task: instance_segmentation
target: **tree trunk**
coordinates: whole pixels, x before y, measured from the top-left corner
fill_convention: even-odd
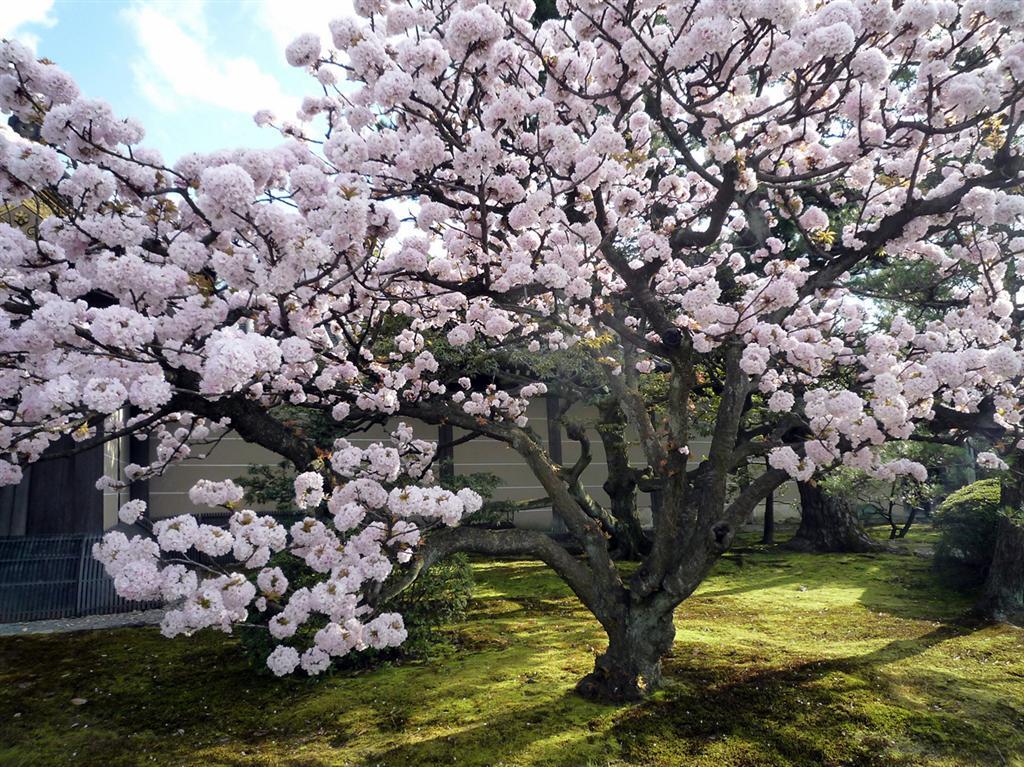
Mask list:
[[[919,507],[915,506],[911,506],[908,516],[898,534],[897,537],[901,539],[905,538],[912,526],[919,510]]]
[[[549,393],[545,398],[546,406],[548,453],[552,462],[559,466],[563,463],[562,441],[561,436],[562,432],[561,421],[561,408],[558,397],[554,393]],[[563,535],[568,531],[565,523],[559,515],[552,511],[551,533],[555,535]]]
[[[601,702],[620,703],[642,700],[659,687],[662,677],[662,658],[671,648],[675,633],[672,611],[664,612],[650,607],[634,608],[623,619],[606,628],[609,636],[609,648],[595,660],[595,668],[577,684],[576,691],[585,698]]]
[[[613,545],[617,559],[637,560],[643,557],[650,547],[642,528],[637,507],[636,486],[632,479],[623,484],[620,478],[610,474],[603,486],[611,501],[610,512],[615,521],[615,529],[613,535]]]
[[[815,552],[838,552],[861,553],[880,550],[884,547],[870,538],[846,503],[838,499],[826,495],[817,484],[809,482],[797,482],[801,503],[801,521],[797,533],[785,546],[798,551]]]
[[[985,615],[996,620],[1018,623],[1024,622],[1024,527],[1009,516],[1000,515],[997,528],[994,552],[978,608]],[[1017,515],[1024,506],[1024,452],[1018,450],[1013,456],[1001,482],[1000,502],[1006,514]]]
[[[637,505],[637,485],[633,470],[630,464],[625,436],[626,418],[616,400],[605,400],[598,404],[601,420],[596,426],[604,448],[607,465],[607,478],[603,484],[603,488],[610,498],[611,506],[610,510],[616,526],[612,534],[616,557],[620,559],[638,560],[649,551],[650,546],[642,528]]]
[[[1001,516],[998,523],[994,553],[978,608],[985,615],[996,620],[1005,621],[1021,624],[1024,620],[1024,527],[1005,516]]]
[[[764,509],[763,529],[762,544],[769,545],[774,544],[775,523],[774,514],[774,492],[770,492],[765,498]]]

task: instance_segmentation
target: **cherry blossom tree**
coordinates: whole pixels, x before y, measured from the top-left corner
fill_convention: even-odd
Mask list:
[[[0,138],[0,201],[46,200],[53,213],[30,231],[1,225],[0,480],[9,484],[61,434],[74,434],[83,448],[129,433],[156,437],[156,461],[127,471],[137,481],[187,457],[215,427],[228,427],[296,464],[296,503],[310,515],[288,530],[270,518],[237,508],[227,530],[206,528],[185,515],[156,524],[153,538],[109,535],[97,552],[125,595],[173,602],[163,628],[168,635],[231,626],[263,613],[281,644],[268,661],[276,673],[323,671],[338,654],[401,642],[402,619],[383,608],[389,595],[452,551],[537,557],[563,578],[608,634],[608,645],[577,689],[603,700],[635,700],[657,687],[675,633],[673,612],[700,584],[755,504],[780,484],[844,464],[884,478],[925,473],[913,460],[880,460],[880,445],[909,438],[923,422],[944,430],[984,409],[1009,432],[1021,422],[1021,352],[1011,324],[1021,294],[1010,289],[1024,253],[1020,136],[1024,90],[1024,8],[1015,0],[816,0],[558,1],[559,17],[534,25],[530,0],[356,1],[359,17],[333,22],[329,39],[303,34],[285,52],[289,64],[308,70],[315,84],[294,121],[259,112],[256,120],[284,134],[279,148],[190,155],[169,166],[143,142],[142,127],[79,93],[71,78],[14,42],[3,44],[0,107],[16,116],[23,137]],[[647,554],[629,575],[617,568],[599,515],[571,491],[572,472],[552,461],[525,414],[538,382],[512,390],[459,378],[438,366],[431,344],[557,351],[608,336],[593,353],[662,493]],[[448,424],[509,444],[532,470],[581,555],[539,532],[459,526],[480,498],[437,489],[430,468],[433,448],[399,425],[392,444],[357,449],[343,438],[323,452],[274,412],[282,404],[329,412],[343,430],[401,418]],[[957,276],[957,300],[935,321],[907,313],[882,326],[850,283],[859,275],[895,262],[923,262]],[[273,552],[300,558],[320,578],[316,588],[294,589],[266,563]],[[193,502],[235,507],[240,495],[229,482],[196,486]],[[664,370],[663,409],[652,411],[640,377]],[[728,480],[747,462],[770,466],[733,494]],[[295,646],[296,627],[321,626],[311,647]],[[711,442],[705,459],[690,454],[703,422]],[[125,426],[102,429],[104,417],[129,407]]]

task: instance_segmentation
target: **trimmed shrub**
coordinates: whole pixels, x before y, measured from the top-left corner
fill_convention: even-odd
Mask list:
[[[400,647],[384,651],[367,650],[336,659],[332,667],[347,669],[372,667],[385,661],[403,657],[422,657],[443,639],[437,628],[464,618],[472,590],[472,571],[465,555],[456,555],[434,565],[420,575],[415,582],[386,604],[385,610],[402,613],[408,637]],[[277,517],[301,514],[294,504],[294,467],[287,460],[275,465],[250,465],[246,475],[238,480],[245,488],[248,500],[262,506],[274,506]],[[465,520],[465,524],[499,526],[513,506],[505,502],[496,502],[490,499],[501,480],[494,474],[476,473],[456,476],[440,484],[447,489],[455,491],[468,487],[479,493],[485,500],[484,508]],[[280,642],[268,634],[264,621],[256,626],[240,626],[237,632],[241,643],[252,663],[266,672],[266,658]],[[299,560],[289,554],[278,554],[271,558],[268,567],[280,567],[289,581],[289,590],[314,586],[318,581],[314,573]],[[301,651],[311,646],[316,632],[326,624],[327,618],[306,621],[295,636],[283,642]]]
[[[994,549],[997,525],[1000,513],[1000,481],[996,479],[986,479],[972,483],[952,493],[939,505],[934,514],[933,525],[941,533],[936,549],[936,563],[941,567],[958,569],[969,581],[978,582],[983,580],[990,566]]]

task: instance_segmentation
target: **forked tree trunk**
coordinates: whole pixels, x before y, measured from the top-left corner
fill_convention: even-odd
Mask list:
[[[1000,516],[997,529],[995,547],[992,561],[978,607],[983,614],[997,620],[1021,624],[1024,619],[1024,527],[1005,516]]]
[[[620,620],[605,626],[609,639],[608,649],[596,659],[594,669],[577,684],[577,692],[588,699],[606,702],[618,703],[642,700],[660,686],[662,677],[662,660],[671,648],[675,634],[672,610],[664,611],[649,607],[634,607]]]
[[[819,485],[809,482],[797,482],[801,503],[801,521],[797,532],[793,538],[786,543],[786,547],[797,551],[831,553],[861,553],[880,550],[883,546],[869,537],[852,511],[846,503],[825,494]]]
[[[644,699],[661,684],[663,658],[670,652],[675,635],[673,609],[692,594],[731,543],[739,527],[757,504],[789,476],[777,468],[764,471],[730,499],[727,479],[735,458],[735,440],[752,384],[739,366],[744,346],[737,339],[725,345],[723,387],[711,446],[700,466],[688,472],[682,453],[666,450],[637,393],[623,384],[620,391],[630,422],[639,422],[648,464],[657,467],[657,485],[664,498],[653,512],[655,534],[650,537],[650,551],[639,566],[627,573],[618,567],[610,553],[608,529],[615,529],[581,492],[579,477],[585,465],[579,461],[571,470],[554,462],[530,431],[509,425],[488,427],[520,454],[544,488],[555,512],[562,517],[584,556],[575,556],[547,534],[524,529],[486,530],[465,526],[435,531],[392,590],[401,589],[433,562],[456,551],[537,557],[555,570],[598,620],[609,638],[606,650],[596,659],[593,670],[577,683],[577,691],[585,697],[604,701],[625,702]],[[669,425],[670,434],[679,435],[678,444],[687,444],[686,403],[692,374],[673,377],[669,387],[670,399],[680,403]],[[443,417],[462,429],[482,428],[473,417],[446,410]],[[402,412],[428,420],[440,420],[433,409],[408,407]],[[634,482],[646,481],[643,476],[631,472]]]

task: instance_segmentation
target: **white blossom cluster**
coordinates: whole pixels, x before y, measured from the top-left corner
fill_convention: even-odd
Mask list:
[[[402,423],[394,433],[392,446],[376,443],[360,449],[339,438],[327,463],[331,473],[303,472],[294,481],[297,506],[312,514],[287,529],[271,517],[246,509],[232,511],[226,528],[201,523],[188,514],[154,522],[151,536],[128,537],[119,531],[109,532],[93,551],[113,579],[118,594],[130,600],[162,600],[169,604],[161,629],[169,637],[211,628],[229,632],[241,622],[265,621],[269,633],[281,643],[268,658],[268,666],[278,675],[300,668],[312,675],[324,671],[333,659],[366,648],[382,649],[399,646],[406,636],[401,614],[377,611],[364,599],[364,593],[383,584],[397,566],[410,561],[425,529],[435,524],[453,526],[482,506],[482,498],[469,488],[456,492],[399,481],[424,478],[435,445],[414,438],[411,429]],[[195,504],[235,508],[243,499],[244,491],[232,482],[199,481],[189,494]],[[280,567],[268,564],[275,554],[299,559],[321,579],[311,588],[292,588]],[[311,619],[322,623],[313,645],[300,651],[286,642]],[[118,513],[125,524],[138,523],[147,510],[144,501],[129,501]],[[325,504],[326,479],[335,483]],[[323,506],[331,517],[320,518]]]

